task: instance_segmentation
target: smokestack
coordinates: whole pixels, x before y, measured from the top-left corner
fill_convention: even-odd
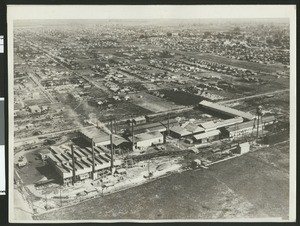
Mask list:
[[[71,144],[72,159],[72,173],[73,179],[72,177],[73,181],[72,179],[73,185],[76,183],[76,177],[75,166],[75,162],[74,151],[73,144]]]
[[[114,149],[113,144],[113,133],[112,135],[113,129],[113,122],[111,119],[111,132],[110,137],[111,151],[111,171],[113,172],[114,165],[113,162]]]
[[[132,119],[132,152],[134,149],[134,123]]]
[[[93,139],[91,139],[92,151],[92,172],[93,176],[95,172],[95,158],[94,147],[94,143]]]

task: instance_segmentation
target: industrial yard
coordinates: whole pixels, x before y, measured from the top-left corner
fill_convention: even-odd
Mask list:
[[[287,220],[289,211],[288,195],[289,189],[289,125],[290,121],[289,22],[284,20],[275,22],[266,20],[241,23],[233,20],[229,23],[198,21],[170,23],[167,19],[159,25],[153,22],[92,20],[72,23],[64,20],[52,22],[46,21],[16,21],[14,27],[14,182],[16,211],[22,217],[36,220],[113,219],[226,219],[280,217]],[[215,26],[211,31],[207,30],[211,23]],[[25,216],[21,209],[27,209]],[[23,198],[25,205],[19,204]]]

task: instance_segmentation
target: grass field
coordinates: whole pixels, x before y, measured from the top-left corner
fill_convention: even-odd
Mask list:
[[[283,66],[278,64],[270,65],[263,64],[252,62],[238,60],[224,57],[214,55],[210,54],[204,54],[199,54],[199,59],[210,61],[223,64],[246,69],[268,73],[285,70]]]
[[[36,218],[41,220],[52,219],[68,220],[99,219],[148,219],[152,220],[167,219],[217,219],[250,218],[281,217],[287,220],[289,208],[289,175],[287,171],[289,154],[288,147],[288,143],[285,143],[244,155],[240,157],[211,166],[210,170],[189,171],[179,174],[175,174],[147,184],[107,196],[89,201],[70,207],[64,209],[40,215]]]

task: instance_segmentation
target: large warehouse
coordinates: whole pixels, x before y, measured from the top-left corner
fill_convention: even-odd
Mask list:
[[[111,164],[111,160],[110,155],[106,153],[108,150],[104,147],[96,147],[96,146],[92,149],[91,147],[80,148],[79,146],[73,145],[74,156],[73,157],[71,148],[63,147],[58,147],[54,146],[49,148],[50,152],[47,156],[47,161],[53,168],[57,174],[60,183],[66,185],[82,181],[89,178],[93,178],[94,179],[99,177],[110,170]],[[113,164],[116,168],[121,165],[121,160],[114,159]],[[93,155],[93,150],[94,148],[94,158]],[[94,167],[92,166],[94,161]]]
[[[211,102],[204,100],[199,103],[200,107],[211,111],[231,117],[241,117],[245,120],[243,121],[249,121],[253,119],[254,119],[255,116],[249,113],[241,111],[231,108]]]

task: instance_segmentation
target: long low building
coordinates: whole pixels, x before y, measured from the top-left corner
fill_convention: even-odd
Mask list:
[[[94,172],[93,171],[93,155],[92,148],[90,147],[81,148],[77,146],[74,146],[74,165],[73,162],[72,153],[71,149],[63,149],[59,147],[49,147],[50,152],[47,156],[46,161],[52,166],[58,177],[60,183],[65,184],[69,184],[73,183],[73,171],[75,174],[75,181],[82,181],[88,178],[92,178],[94,177],[93,173],[98,177],[102,175],[105,170],[110,170],[111,164],[111,160],[110,155],[104,152],[104,147],[94,147]],[[121,160],[114,159],[114,166],[121,166]]]
[[[211,130],[211,131],[198,134],[193,136],[193,139],[198,142],[200,143],[204,143],[219,139],[219,135],[221,134],[220,130]]]
[[[245,121],[249,121],[253,119],[254,119],[255,116],[250,113],[245,112],[241,111],[228,107],[215,103],[204,100],[199,103],[200,107],[223,114],[227,116],[234,117],[242,117]]]

